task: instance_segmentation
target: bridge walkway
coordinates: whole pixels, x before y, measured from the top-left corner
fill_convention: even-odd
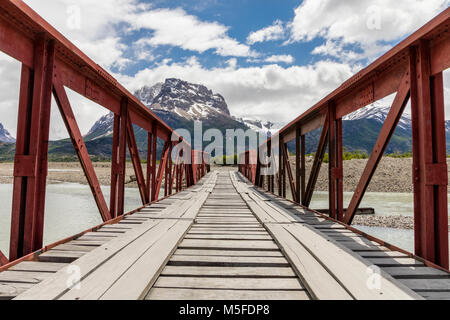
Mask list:
[[[9,299],[244,299],[450,299],[450,277],[448,272],[427,266],[414,257],[402,252],[392,250],[318,214],[253,186],[237,171],[220,168],[208,174],[197,185],[142,209],[113,224],[107,224],[38,253],[29,261],[21,261],[0,274],[0,298]]]

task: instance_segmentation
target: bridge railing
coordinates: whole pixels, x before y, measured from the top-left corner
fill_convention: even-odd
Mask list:
[[[414,195],[414,234],[416,255],[448,269],[449,265],[447,187],[448,183],[446,154],[443,73],[450,65],[450,39],[449,35],[450,9],[447,9],[370,65],[355,75],[304,113],[280,130],[278,134],[265,142],[259,147],[257,161],[252,164],[248,161],[250,152],[240,155],[245,161],[239,167],[240,172],[255,184],[286,198],[286,179],[288,180],[291,197],[295,202],[308,207],[311,201],[325,153],[328,147],[329,161],[328,170],[329,216],[350,226],[372,177],[408,102],[411,101],[413,156],[412,170]],[[394,93],[396,95],[349,205],[345,211],[343,204],[343,168],[342,117]],[[318,128],[322,129],[309,178],[306,180],[305,135]],[[268,156],[272,155],[276,157],[276,175],[265,175],[261,173]],[[291,159],[287,146],[289,141],[295,141],[295,156]],[[291,163],[293,159],[295,164],[294,172]],[[269,150],[262,154],[261,150]]]
[[[193,151],[189,162],[179,153],[174,164],[171,156],[174,147],[185,144],[183,150],[190,150],[190,146],[165,123],[120,84],[107,72],[89,58],[22,1],[18,0],[5,0],[0,2],[0,51],[21,62],[20,94],[18,112],[17,138],[14,165],[14,174],[9,261],[14,260],[42,248],[43,242],[45,197],[48,162],[48,148],[51,100],[53,95],[85,174],[103,221],[108,221],[124,214],[125,182],[125,169],[128,149],[133,165],[141,199],[143,205],[157,201],[163,181],[165,195],[170,195],[194,184],[206,173],[209,162],[208,157],[201,152],[201,160],[198,164],[192,161],[199,152]],[[111,169],[111,193],[108,207],[71,106],[65,88],[68,88],[114,113],[114,121]],[[147,131],[148,147],[145,177],[134,133],[133,124]],[[158,138],[163,141],[162,154],[157,155]],[[0,252],[0,265],[9,262],[7,258]],[[159,167],[156,158],[160,158]]]

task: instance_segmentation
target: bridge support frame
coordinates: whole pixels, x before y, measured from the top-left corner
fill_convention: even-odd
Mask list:
[[[47,39],[45,35],[39,35],[34,45],[34,69],[22,64],[21,82],[19,102],[19,111],[14,169],[13,197],[11,223],[10,246],[10,257],[11,261],[36,250],[42,247],[43,241],[45,198],[47,171],[49,131],[52,87],[55,53],[55,42]]]
[[[421,40],[418,47],[412,47],[410,52],[411,88],[411,104],[413,135],[413,170],[414,204],[415,252],[418,255],[447,269],[449,268],[448,227],[448,208],[447,187],[448,183],[446,155],[443,80],[442,72],[431,74],[430,47],[427,40]]]

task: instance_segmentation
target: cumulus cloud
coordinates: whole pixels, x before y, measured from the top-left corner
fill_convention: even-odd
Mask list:
[[[279,40],[284,38],[285,34],[285,32],[283,24],[280,20],[276,20],[272,25],[256,31],[249,34],[247,38],[247,43],[251,45],[256,44],[254,43],[261,42]]]
[[[146,85],[151,85],[170,77],[180,78],[190,82],[203,84],[224,96],[232,114],[239,117],[270,119],[274,121],[290,121],[311,106],[321,98],[351,76],[355,71],[349,65],[330,61],[321,61],[312,65],[283,67],[273,64],[256,67],[237,68],[234,61],[230,61],[226,67],[205,69],[196,59],[190,59],[183,63],[166,63],[152,69],[147,68],[142,70],[132,77],[124,76],[119,79],[132,91]]]
[[[151,46],[167,45],[176,46],[186,50],[195,51],[201,53],[211,49],[217,54],[223,56],[247,57],[256,54],[251,51],[249,46],[240,43],[227,35],[228,27],[216,22],[205,22],[200,20],[195,16],[187,14],[182,8],[175,9],[159,9],[130,14],[126,17],[132,28],[138,30],[145,29],[152,30],[153,34],[150,37],[141,39],[140,42],[145,43]]]
[[[263,60],[266,62],[276,63],[281,62],[288,64],[292,64],[294,61],[295,60],[293,56],[289,55],[274,55],[270,56]]]
[[[295,9],[295,17],[289,25],[290,33],[289,42],[304,41],[310,41],[319,37],[327,40],[327,44],[318,49],[313,53],[324,54],[330,48],[330,55],[336,52],[336,48],[343,51],[343,46],[350,44],[361,46],[365,57],[372,58],[378,55],[386,49],[386,43],[398,40],[414,31],[440,12],[450,5],[450,0],[399,0],[395,1],[383,0],[368,0],[364,1],[358,0],[337,1],[329,0],[305,0],[300,6]],[[357,53],[347,53],[352,56]]]

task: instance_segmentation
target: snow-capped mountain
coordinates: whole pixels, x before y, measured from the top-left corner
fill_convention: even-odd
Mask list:
[[[343,120],[353,120],[368,119],[372,119],[376,120],[381,123],[385,121],[391,107],[384,105],[378,101],[369,105],[354,112],[343,117]],[[399,122],[398,127],[406,130],[410,130],[411,126],[411,115],[404,112]]]
[[[181,128],[192,130],[194,121],[198,120],[202,121],[204,130],[211,128],[225,129],[234,128],[248,129],[246,122],[235,119],[230,115],[230,112],[224,98],[219,94],[213,92],[203,85],[190,83],[179,79],[170,78],[166,79],[164,83],[158,83],[152,86],[145,86],[134,92],[135,96],[147,106],[158,116],[174,129]],[[113,129],[113,125],[114,115],[111,113],[102,117],[95,123],[86,136],[87,141],[104,137],[111,136]]]
[[[100,138],[111,135],[113,133],[114,115],[112,112],[109,113],[103,116],[93,125],[89,131],[86,136],[87,139],[91,140]]]
[[[147,96],[143,96],[142,88],[135,96],[145,98],[141,100],[155,110],[161,110],[173,112],[182,117],[189,120],[204,120],[212,116],[221,115],[221,116],[230,117],[230,113],[224,98],[219,94],[215,94],[203,85],[189,83],[182,80],[172,78],[166,79],[165,83],[154,86],[147,90]],[[152,99],[153,94],[159,89],[159,93]]]
[[[285,124],[280,122],[276,122],[256,120],[252,119],[242,118],[232,117],[237,121],[243,123],[249,127],[251,129],[257,132],[261,132],[265,133],[269,132],[273,134],[277,132],[282,128],[283,128]]]
[[[2,124],[0,122],[0,142],[13,143],[15,142],[15,140],[8,131],[4,128]]]

